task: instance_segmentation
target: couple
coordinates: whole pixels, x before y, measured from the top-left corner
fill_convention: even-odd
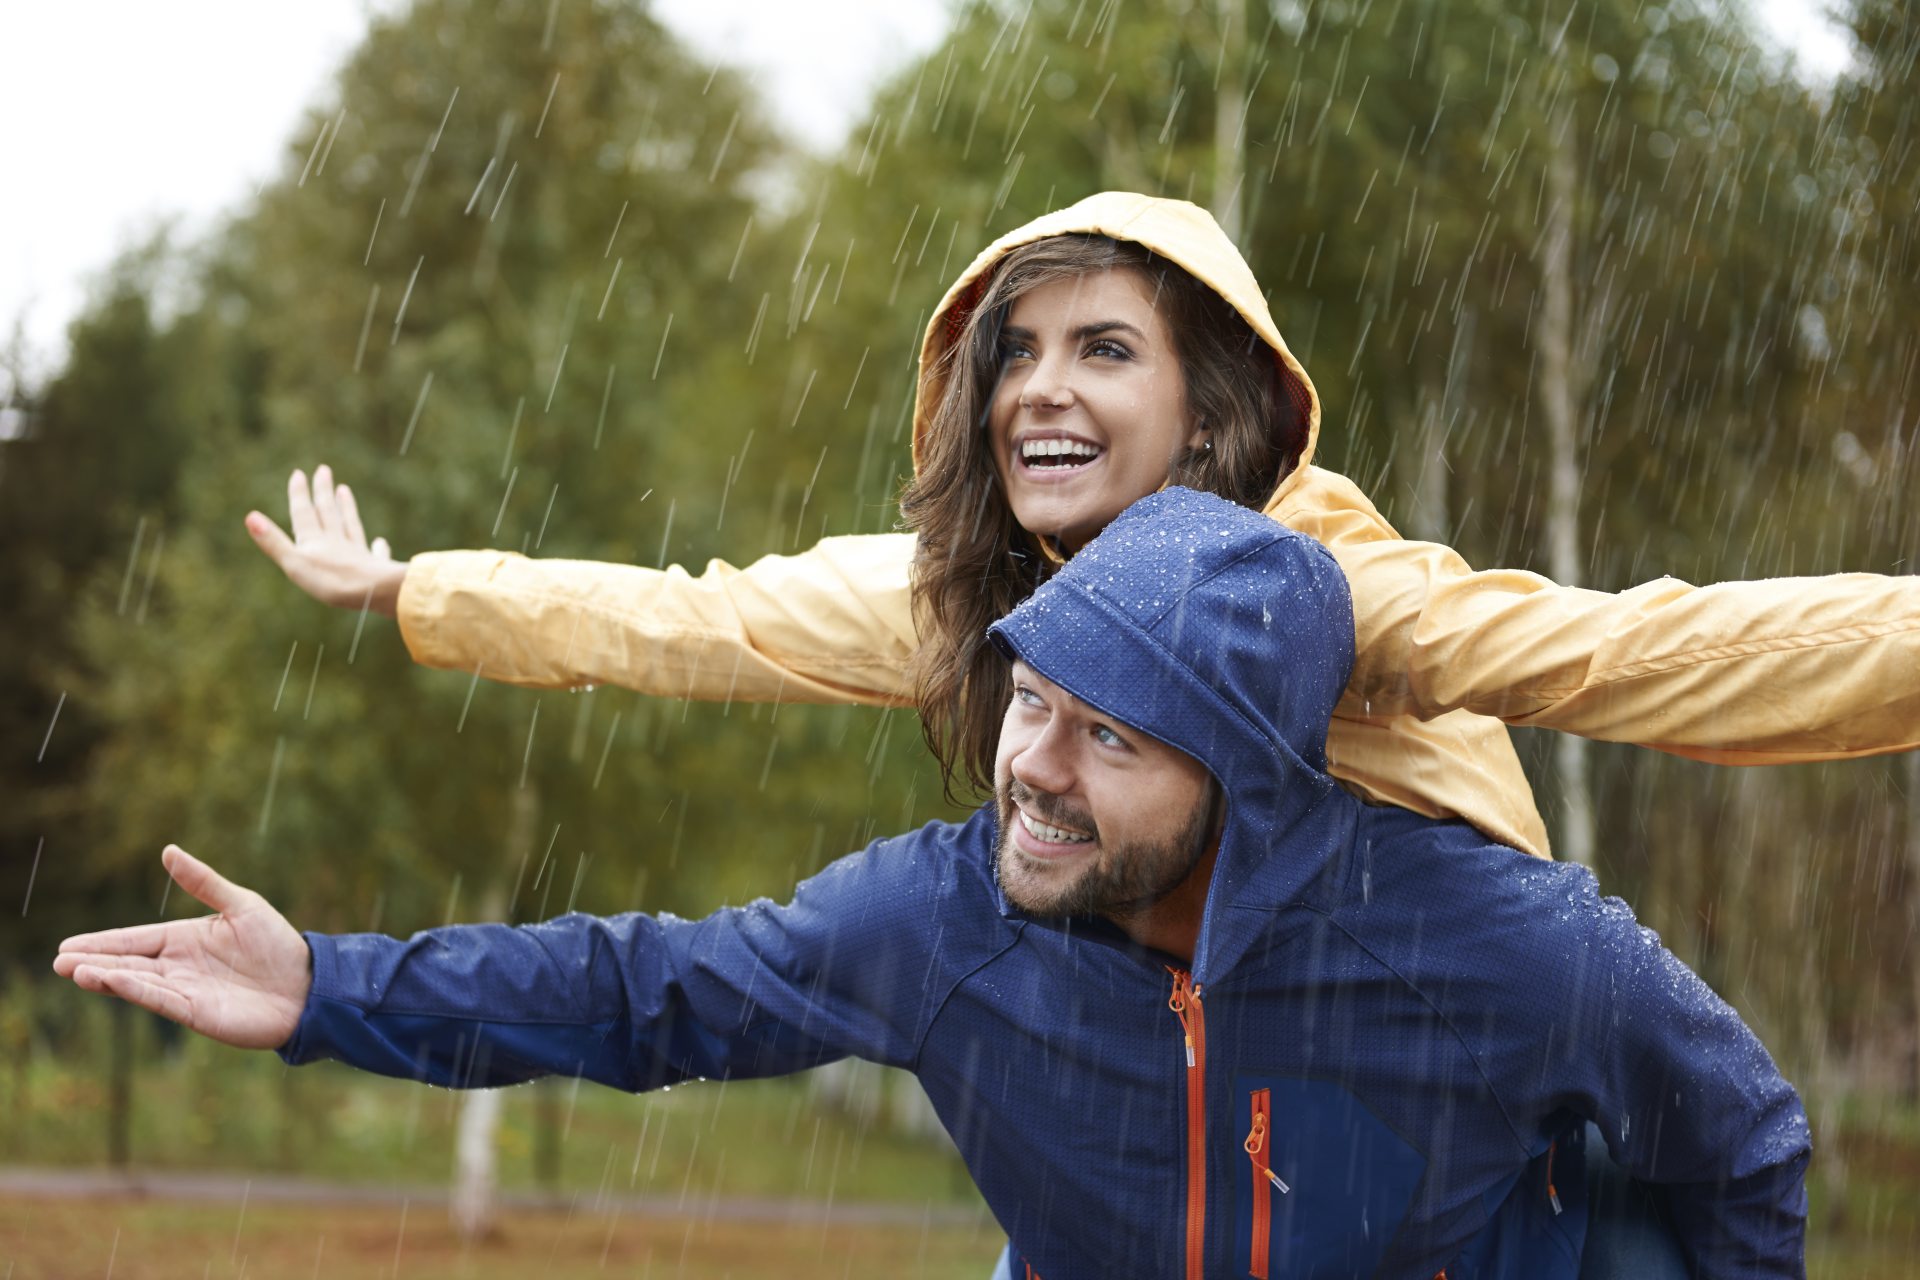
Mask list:
[[[917,536],[832,540],[804,556],[688,576],[458,552],[396,564],[367,544],[350,492],[294,477],[294,543],[256,514],[248,527],[296,581],[323,600],[396,609],[416,658],[533,684],[610,680],[678,695],[916,700],[948,769],[1002,781],[1001,808],[848,860],[802,888],[794,904],[668,927],[641,917],[455,932],[447,942],[301,939],[263,904],[174,852],[174,872],[226,916],[72,940],[60,971],[243,1043],[412,1073],[421,1050],[435,1079],[487,1084],[557,1069],[644,1087],[688,1074],[782,1070],[856,1051],[918,1069],[1024,1262],[1042,1274],[1365,1274],[1573,1274],[1580,1245],[1581,1118],[1598,1119],[1617,1160],[1659,1182],[1686,1255],[1710,1274],[1796,1274],[1805,1132],[1796,1101],[1737,1019],[1571,871],[1515,857],[1485,838],[1544,854],[1544,834],[1504,734],[1471,710],[1633,741],[1659,723],[1658,747],[1749,763],[1865,754],[1913,745],[1919,592],[1907,581],[1860,577],[1694,589],[1667,581],[1614,597],[1510,573],[1472,574],[1445,548],[1400,542],[1349,482],[1309,466],[1319,406],[1236,251],[1192,205],[1109,193],[1040,220],[989,248],[952,289],[929,329],[915,429],[919,476],[902,502]],[[236,992],[191,984],[193,948],[241,938],[242,924],[280,943],[256,1021]],[[1169,480],[1222,494],[1239,508],[1173,491],[1113,530],[1121,546],[1077,555],[1122,508]],[[1352,587],[1353,612],[1320,550],[1243,510],[1265,501],[1268,513],[1328,545]],[[1784,680],[1822,684],[1819,708],[1736,695]],[[502,996],[500,1010],[465,1007],[440,961]],[[568,1011],[542,1026],[472,1020],[532,1007]],[[1328,774],[1369,798],[1477,827],[1353,804]],[[1201,574],[1212,537],[1244,552]],[[1514,973],[1553,975],[1519,992]]]

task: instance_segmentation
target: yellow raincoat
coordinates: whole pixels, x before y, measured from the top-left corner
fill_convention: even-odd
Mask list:
[[[1206,211],[1188,203],[1112,191],[1039,218],[988,246],[953,285],[929,322],[921,357],[923,374],[959,332],[959,320],[1002,253],[1046,236],[1080,231],[1141,243],[1214,287],[1271,347],[1310,413],[1307,448],[1264,508],[1275,519],[1326,544],[1349,577],[1355,612],[1357,664],[1328,736],[1330,771],[1364,798],[1435,816],[1460,816],[1494,839],[1546,856],[1549,839],[1501,720],[1649,747],[1730,765],[1802,762],[1885,753],[1920,746],[1920,578],[1859,574],[1694,586],[1667,577],[1618,594],[1559,586],[1531,572],[1473,570],[1447,546],[1402,540],[1351,480],[1310,464],[1321,420],[1317,394],[1280,335],[1248,265]],[[768,556],[741,570],[715,560],[703,574],[475,551],[428,553],[411,559],[398,605],[402,634],[415,661],[535,688],[609,683],[664,697],[911,705],[906,672],[915,637],[909,598],[913,537],[899,534],[829,538],[799,556]],[[941,388],[924,378],[914,414],[916,452]]]

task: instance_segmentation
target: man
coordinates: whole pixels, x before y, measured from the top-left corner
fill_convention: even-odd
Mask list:
[[[1325,727],[1351,666],[1352,623],[1344,581],[1323,548],[1250,511],[1177,488],[1139,502],[992,631],[1015,673],[997,761],[997,799],[962,825],[935,824],[834,863],[781,907],[763,901],[694,922],[634,915],[436,929],[411,938],[300,936],[267,903],[174,848],[163,855],[177,881],[221,915],[84,936],[63,942],[56,970],[234,1044],[445,1084],[487,1086],[563,1072],[638,1091],[684,1079],[786,1073],[852,1054],[916,1072],[1012,1243],[1015,1275],[1074,1276],[1570,1276],[1576,1273],[1585,1222],[1578,1148],[1588,1119],[1634,1176],[1663,1185],[1693,1270],[1703,1276],[1801,1276],[1808,1132],[1799,1100],[1739,1018],[1578,870],[1487,844],[1468,827],[1360,805],[1325,774]]]

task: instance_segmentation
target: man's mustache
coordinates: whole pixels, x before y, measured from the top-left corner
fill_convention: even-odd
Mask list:
[[[1005,793],[1009,806],[1016,805],[1034,817],[1050,825],[1088,834],[1098,841],[1099,833],[1091,814],[1073,807],[1050,793],[1037,792],[1016,779],[1010,779]],[[1009,812],[1006,817],[1010,822],[1013,816]]]

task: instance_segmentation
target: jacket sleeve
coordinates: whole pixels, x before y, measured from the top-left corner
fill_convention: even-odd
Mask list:
[[[908,582],[914,541],[908,534],[833,537],[796,556],[767,556],[742,569],[714,560],[698,578],[677,567],[660,570],[594,562],[532,559],[495,550],[425,553],[411,559],[399,598],[398,621],[410,653],[421,665],[477,673],[494,681],[545,688],[576,688],[605,682],[653,695],[712,701],[850,702],[897,706],[906,702],[906,666],[914,647]]]
[[[1594,1121],[1615,1161],[1636,1178],[1661,1187],[1693,1276],[1704,1277],[1804,1277],[1805,1175],[1811,1152],[1807,1119],[1799,1097],[1737,1013],[1642,926],[1621,900],[1599,896],[1593,877],[1583,868],[1533,863],[1521,872],[1533,910],[1542,918],[1525,950],[1538,971],[1558,974],[1557,1012],[1530,1027],[1531,1050],[1514,1043],[1509,1080],[1529,1098],[1524,1110],[1549,1127],[1569,1112]],[[1553,1082],[1549,1089],[1528,1088],[1525,1078]]]
[[[1510,570],[1474,571],[1447,546],[1401,540],[1350,482],[1314,468],[1314,475],[1275,516],[1327,544],[1348,576],[1354,598],[1357,660],[1348,697],[1375,717],[1407,714],[1426,720],[1459,710],[1597,739],[1633,743],[1704,761],[1727,764],[1771,764],[1857,757],[1920,747],[1920,577],[1859,574],[1734,582],[1698,587],[1667,577],[1617,594],[1561,586],[1535,574]]]
[[[918,838],[909,836],[843,859],[802,885],[784,908],[763,900],[694,921],[635,913],[606,918],[574,914],[531,926],[479,925],[433,929],[403,940],[377,935],[306,935],[313,955],[313,985],[296,1031],[279,1053],[291,1065],[332,1058],[368,1071],[450,1087],[491,1087],[562,1073],[637,1092],[685,1079],[763,1076],[793,1072],[853,1054],[890,1065],[911,1065],[922,1037],[933,984],[925,924],[940,877],[897,846]]]

